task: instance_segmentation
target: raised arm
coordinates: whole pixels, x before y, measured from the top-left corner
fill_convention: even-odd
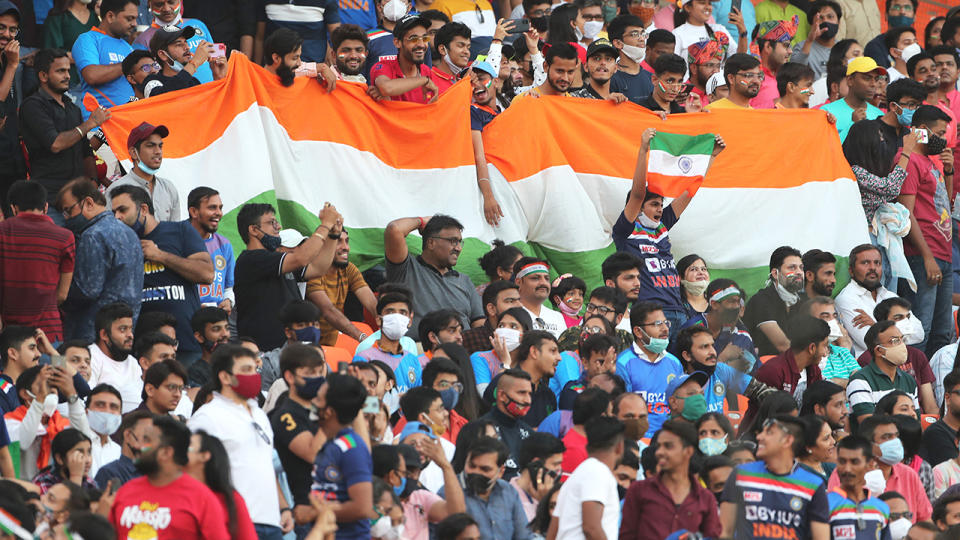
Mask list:
[[[384,233],[384,245],[386,260],[395,264],[399,264],[406,260],[409,253],[405,238],[409,234],[415,230],[420,229],[429,221],[430,217],[410,217],[406,218],[401,218],[391,221],[387,226]]]
[[[328,236],[342,217],[333,205],[326,202],[319,215],[321,222],[313,234],[309,237],[299,246],[285,256],[282,265],[281,271],[285,273],[294,271],[311,265],[327,244],[332,244],[334,250],[336,241],[328,239]]]
[[[641,145],[638,153],[633,181],[627,202],[624,209],[625,218],[631,223],[636,220],[641,210],[647,187],[646,179],[647,161],[647,155],[652,137],[656,134],[656,128],[646,128],[642,134]]]

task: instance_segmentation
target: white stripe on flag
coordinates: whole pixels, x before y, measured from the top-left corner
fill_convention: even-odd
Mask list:
[[[710,155],[702,154],[686,154],[677,156],[663,150],[650,149],[649,154],[648,171],[667,176],[686,176],[691,177],[705,174],[710,161]]]

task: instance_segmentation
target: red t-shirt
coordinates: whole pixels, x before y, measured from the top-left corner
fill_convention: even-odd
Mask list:
[[[257,540],[258,537],[244,500],[240,493],[234,490],[233,497],[235,508],[236,528],[233,540]],[[220,503],[225,517],[225,522],[228,532],[229,530],[228,515],[224,496],[219,493],[214,493]]]
[[[456,81],[456,76],[449,75],[441,71],[435,66],[432,69],[432,77],[440,92],[442,93],[449,89]]]
[[[205,485],[186,474],[182,474],[178,479],[165,486],[160,487],[152,485],[146,477],[139,477],[129,481],[118,490],[110,515],[110,520],[117,532],[117,537],[132,540],[150,539],[167,540],[229,540],[225,516],[220,502],[212,491]]]
[[[399,79],[405,77],[400,67],[398,58],[382,60],[373,66],[370,72],[370,83],[375,84],[378,76],[386,76],[391,79]],[[391,98],[393,101],[405,101],[425,104],[429,101],[425,94],[423,88],[416,88],[408,92]],[[419,66],[421,76],[435,79],[431,68],[423,64]]]
[[[919,224],[923,237],[935,258],[944,261],[951,261],[951,228],[950,205],[943,180],[942,169],[928,156],[913,151],[910,156],[907,168],[907,176],[901,189],[900,195],[915,195],[914,214]],[[906,237],[903,244],[905,255],[920,255],[920,250]],[[895,159],[898,160],[902,150],[897,152]]]
[[[589,456],[586,449],[587,442],[587,438],[570,428],[564,436],[562,440],[565,446],[565,450],[562,460],[562,472],[570,474]]]

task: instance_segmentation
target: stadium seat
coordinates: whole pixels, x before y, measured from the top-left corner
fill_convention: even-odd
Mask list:
[[[331,373],[337,372],[338,367],[341,362],[351,363],[353,359],[353,354],[348,350],[336,347],[324,346],[323,347],[325,358]]]
[[[351,353],[351,356],[355,352],[359,344],[359,342],[341,331],[338,336],[337,340],[334,346],[337,348],[345,350]]]

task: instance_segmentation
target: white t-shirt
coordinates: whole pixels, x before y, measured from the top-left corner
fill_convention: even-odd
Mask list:
[[[124,415],[140,406],[143,386],[142,375],[142,370],[135,358],[129,355],[124,361],[118,362],[109,357],[94,343],[88,347],[91,354],[91,376],[88,384],[92,388],[99,384],[106,383],[116,388],[122,396],[122,411]]]
[[[421,484],[429,491],[436,493],[444,486],[443,470],[432,461],[421,471],[419,479]],[[442,437],[437,437],[448,461],[452,459],[456,449],[455,445]]]
[[[108,437],[106,445],[101,445],[101,441],[99,435],[94,433],[95,436],[91,440],[92,465],[88,475],[91,478],[95,477],[97,473],[102,466],[119,459],[121,452],[121,447],[115,442]]]
[[[567,328],[562,314],[558,311],[553,310],[544,306],[540,306],[540,313],[536,314],[524,306],[520,306],[530,315],[532,321],[534,330],[543,330],[549,332],[558,338]]]
[[[601,524],[607,539],[617,538],[620,519],[620,504],[616,479],[608,466],[595,458],[591,457],[581,463],[574,471],[560,489],[556,506],[552,515],[559,518],[557,540],[585,539],[582,529],[582,503],[592,501],[600,502],[603,506]]]

